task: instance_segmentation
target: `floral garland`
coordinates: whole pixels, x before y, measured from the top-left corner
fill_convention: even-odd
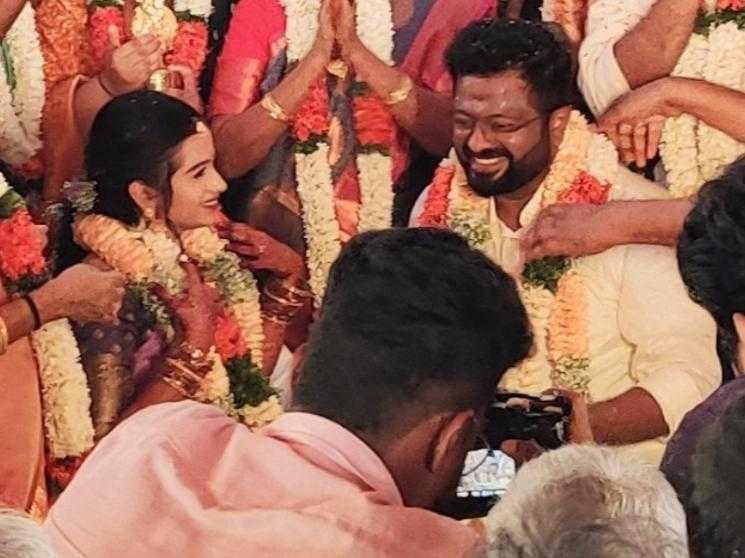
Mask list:
[[[0,57],[4,69],[0,81],[0,158],[8,164],[15,167],[22,167],[41,149],[41,121],[46,91],[43,68],[44,63],[39,36],[36,27],[33,9],[29,3],[25,5],[1,44]]]
[[[677,76],[704,80],[733,89],[745,91],[745,4],[740,0],[718,0],[715,4],[710,0],[697,21],[696,28],[673,73]],[[745,152],[745,145],[689,115],[685,114],[667,120],[663,132],[661,147],[662,159],[668,175],[667,180],[674,197],[687,197],[697,193],[703,183],[719,175],[723,169]]]
[[[44,421],[48,450],[52,458],[57,459],[81,456],[94,446],[94,426],[89,412],[91,401],[86,374],[80,362],[81,357],[76,340],[68,320],[62,319],[47,324],[31,336],[32,345],[38,362],[44,411]]]
[[[0,281],[9,292],[26,292],[43,282],[47,271],[47,267],[43,252],[44,245],[42,236],[33,222],[22,197],[9,186],[4,177],[0,173],[0,247]]]
[[[90,214],[77,217],[74,227],[75,238],[80,245],[96,254],[112,267],[122,273],[135,284],[135,291],[153,316],[152,322],[165,330],[166,335],[170,333],[171,316],[166,303],[158,298],[153,289],[155,285],[163,286],[174,295],[182,293],[185,287],[185,276],[180,264],[189,260],[195,262],[208,282],[214,285],[222,297],[223,313],[218,317],[215,334],[216,346],[210,354],[213,370],[208,374],[202,392],[197,398],[219,406],[232,416],[252,426],[260,426],[261,417],[275,418],[282,411],[278,399],[261,372],[264,338],[257,282],[250,272],[241,268],[239,257],[226,249],[228,244],[211,229],[206,227],[185,232],[179,238],[180,244],[165,230],[153,228],[128,228],[117,220],[101,215]]]
[[[586,291],[581,272],[582,259],[546,258],[525,265],[518,287],[534,333],[534,349],[532,354],[517,367],[507,372],[504,379],[506,388],[521,390],[531,387],[539,390],[551,386],[562,387],[589,394],[589,325],[587,317]],[[569,119],[560,148],[541,187],[541,209],[556,203],[587,203],[599,205],[607,201],[617,174],[617,157],[611,143],[603,136],[593,134],[581,114],[574,111]],[[462,168],[453,154],[437,171],[418,221],[419,226],[447,227],[459,233],[474,247],[484,250],[490,238],[489,219],[490,199],[478,196],[468,185]]]
[[[310,89],[294,119],[293,134],[296,141],[296,173],[308,248],[307,261],[310,277],[309,284],[319,305],[323,296],[329,269],[341,249],[342,236],[335,212],[333,179],[329,158],[329,123],[330,117],[326,78],[322,79]],[[343,175],[342,180],[356,180],[359,185],[361,200],[358,218],[358,232],[386,228],[391,225],[393,202],[393,165],[390,153],[394,147],[396,128],[390,112],[382,101],[371,93],[365,83],[357,82],[351,86],[349,93],[352,98],[353,119],[357,143],[356,166],[357,176]],[[393,22],[389,0],[368,0],[355,3],[358,35],[363,44],[380,59],[392,65],[393,41]],[[299,61],[310,52],[318,30],[319,0],[280,0],[286,15],[287,56],[289,64]]]
[[[163,0],[138,0],[131,31],[125,28],[122,0],[88,0],[90,13],[89,24],[89,36],[94,60],[101,69],[113,49],[109,34],[109,28],[113,26],[119,30],[120,37],[138,36],[152,32],[161,39],[168,48],[163,58],[166,65],[183,65],[188,67],[197,75],[201,72],[208,52],[208,20],[212,10],[211,0],[175,0],[173,10],[167,7]]]

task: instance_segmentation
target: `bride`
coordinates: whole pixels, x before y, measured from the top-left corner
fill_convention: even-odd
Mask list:
[[[296,313],[310,301],[302,258],[272,238],[245,225],[231,223],[222,215],[219,198],[227,186],[214,167],[215,152],[211,133],[191,107],[171,97],[152,91],[139,91],[113,99],[96,115],[85,154],[89,183],[74,183],[67,193],[77,213],[74,223],[75,240],[89,253],[88,263],[116,270],[128,279],[128,291],[116,326],[89,323],[76,326],[71,348],[78,351],[85,372],[81,375],[75,368],[40,362],[46,414],[54,417],[53,424],[67,426],[70,432],[47,428],[47,447],[59,470],[67,473],[120,419],[148,405],[189,398],[217,405],[250,427],[260,427],[281,412],[277,394],[268,381],[284,342],[287,327]],[[65,483],[69,474],[51,475]],[[58,385],[71,393],[54,393]],[[36,345],[44,347],[43,333]],[[69,386],[79,386],[74,394]]]

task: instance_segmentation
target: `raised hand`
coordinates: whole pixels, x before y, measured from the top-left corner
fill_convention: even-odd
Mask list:
[[[298,277],[305,276],[305,267],[303,259],[297,252],[263,232],[241,223],[229,223],[220,227],[220,235],[229,241],[230,250],[241,256],[243,265],[253,271],[267,271],[277,278]]]
[[[133,39],[122,46],[118,29],[113,26],[109,28],[111,45],[115,46],[108,66],[99,76],[100,84],[111,96],[119,96],[143,88],[154,71],[162,67],[162,45],[159,39],[152,35],[146,35]]]
[[[188,263],[183,265],[187,275],[187,285],[184,295],[170,301],[170,305],[177,317],[183,332],[183,340],[190,345],[203,351],[207,352],[214,343],[214,331],[217,317],[221,310],[218,292],[202,280],[198,270],[194,264]]]
[[[598,129],[609,137],[620,150],[622,159],[626,163],[635,162],[638,167],[644,167],[649,159],[653,159],[657,151],[665,119],[680,114],[668,101],[670,90],[669,81],[663,78],[632,91],[620,98],[598,119]]]

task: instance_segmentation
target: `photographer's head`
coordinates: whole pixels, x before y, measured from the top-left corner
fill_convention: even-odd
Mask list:
[[[648,465],[623,458],[616,449],[584,445],[570,445],[544,454],[521,468],[504,498],[491,511],[486,521],[490,556],[505,558],[583,558],[590,555],[599,558],[624,558],[630,556],[643,556],[647,558],[676,558],[687,555],[686,517],[673,489],[658,470]]]
[[[745,172],[745,157],[731,166],[723,176],[708,183],[702,188],[694,208],[688,216],[678,243],[678,260],[681,274],[693,298],[709,311],[717,323],[726,356],[741,369],[745,371],[745,264]]]
[[[526,356],[531,342],[528,323],[513,280],[454,233],[430,229],[396,229],[363,234],[350,241],[332,268],[320,317],[313,329],[295,398],[297,408],[325,416],[358,435],[381,456],[396,480],[406,504],[430,508],[438,498],[454,491],[461,472],[466,452],[472,448],[483,411],[494,395],[495,387],[503,373]]]

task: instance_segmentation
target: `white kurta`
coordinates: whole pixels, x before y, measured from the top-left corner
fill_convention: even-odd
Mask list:
[[[589,107],[597,117],[601,114],[618,98],[630,91],[630,86],[619,65],[614,52],[615,45],[647,15],[656,0],[595,0],[590,4],[585,29],[585,38],[579,51],[579,73],[578,77],[579,87]]]
[[[658,246],[627,245],[576,260],[577,269],[587,289],[587,305],[589,317],[589,396],[594,403],[611,399],[635,387],[643,388],[653,396],[660,406],[671,433],[675,432],[685,414],[709,396],[720,385],[721,373],[715,347],[716,327],[708,313],[690,300],[679,274],[674,250]],[[539,189],[520,215],[521,230],[513,231],[500,221],[492,202],[489,220],[492,238],[487,250],[488,255],[508,272],[518,274],[520,265],[519,239],[537,215],[543,190]],[[621,167],[612,192],[613,200],[667,198],[666,190]],[[537,395],[552,387],[550,362],[546,359],[534,370],[521,376],[515,371],[508,372],[503,379],[501,388]],[[668,439],[660,438],[628,446],[623,449],[650,463],[659,464]],[[412,223],[422,210],[419,202]],[[538,353],[546,353],[545,347],[537,347]]]

